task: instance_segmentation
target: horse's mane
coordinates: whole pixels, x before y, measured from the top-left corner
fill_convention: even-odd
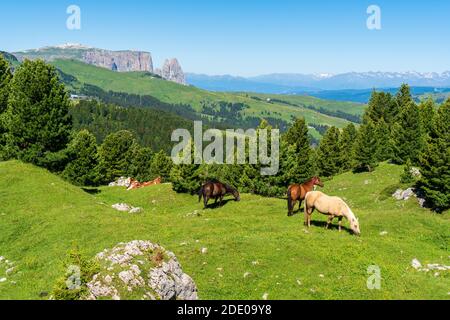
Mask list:
[[[225,184],[225,187],[227,192],[231,192],[232,193],[237,192],[237,189],[229,185]]]
[[[306,180],[303,184],[306,184],[311,182],[317,177],[315,176],[312,177]]]

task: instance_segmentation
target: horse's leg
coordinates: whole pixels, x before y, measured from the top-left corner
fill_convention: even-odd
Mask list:
[[[329,229],[330,225],[331,225],[334,218],[333,216],[328,216],[327,225],[326,224],[326,229]]]
[[[301,212],[301,209],[302,201],[300,198],[299,203],[299,212]]]
[[[339,232],[343,231],[342,230],[342,223],[343,217],[339,217]]]
[[[304,225],[308,227],[309,215],[310,208],[308,206],[306,202],[305,201],[305,205],[304,216],[305,218]]]
[[[209,197],[205,195],[204,198],[204,209],[207,209],[208,205],[209,198],[207,198]]]
[[[219,204],[221,208],[223,204],[223,198],[225,197],[221,196],[220,199],[220,203]]]

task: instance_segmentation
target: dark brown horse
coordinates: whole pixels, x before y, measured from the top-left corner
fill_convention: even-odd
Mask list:
[[[203,196],[204,204],[204,208],[206,209],[208,205],[208,201],[211,199],[214,199],[216,204],[219,199],[221,207],[223,202],[223,198],[227,195],[233,195],[236,201],[240,201],[240,195],[238,191],[234,188],[228,185],[222,183],[218,181],[209,181],[203,185],[199,192],[199,203]]]
[[[293,215],[294,208],[298,200],[299,202],[299,210],[300,210],[302,202],[305,198],[307,193],[313,191],[315,185],[322,187],[325,185],[322,182],[319,177],[315,176],[306,182],[300,185],[298,184],[291,185],[288,189],[287,193],[288,199],[288,217]]]

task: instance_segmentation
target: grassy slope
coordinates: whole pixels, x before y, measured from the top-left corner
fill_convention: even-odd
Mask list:
[[[192,276],[198,285],[201,299],[259,299],[267,292],[270,299],[369,299],[398,298],[402,299],[425,298],[448,299],[450,282],[448,273],[439,277],[415,271],[410,266],[412,258],[418,258],[421,262],[449,264],[448,249],[450,224],[448,213],[438,216],[420,208],[415,201],[395,202],[385,188],[393,186],[398,180],[401,168],[384,164],[375,173],[357,175],[345,174],[326,184],[325,192],[346,197],[360,219],[362,234],[360,238],[333,230],[327,231],[319,224],[305,234],[301,214],[287,219],[285,201],[244,194],[240,203],[230,202],[223,208],[201,211],[202,217],[185,217],[189,213],[201,209],[196,197],[174,194],[169,184],[130,192],[117,188],[101,188],[98,194],[92,195],[68,184],[43,170],[16,162],[0,163],[1,178],[0,183],[0,254],[15,262],[18,270],[4,283],[0,283],[0,299],[37,299],[41,292],[49,292],[60,271],[61,261],[75,242],[91,256],[120,242],[138,239],[158,242],[177,255],[185,271]],[[374,264],[381,266],[383,281],[381,291],[366,290],[367,267]],[[145,214],[133,216],[112,210],[110,206],[118,201],[145,208]],[[325,218],[315,214],[313,220],[323,222]],[[203,247],[208,248],[208,254],[202,256],[200,252]],[[388,231],[388,235],[383,237],[378,234],[382,231]],[[252,274],[247,278],[242,277],[247,272]]]
[[[349,114],[358,115],[363,115],[366,105],[358,103],[337,101],[325,100],[309,96],[299,95],[282,95],[260,94],[251,95],[264,99],[270,98],[277,99],[298,105],[313,106],[318,109],[321,108],[331,111],[341,111]]]
[[[263,117],[262,112],[278,112],[282,115],[272,114],[271,117],[280,118],[287,121],[291,121],[291,116],[305,117],[308,122],[313,123],[334,125],[343,128],[348,122],[342,119],[328,116],[305,108],[299,107],[288,106],[284,104],[272,104],[254,100],[242,94],[211,92],[203,90],[190,86],[182,86],[175,83],[161,80],[153,77],[148,74],[139,72],[119,73],[71,60],[57,60],[51,63],[66,73],[73,75],[81,82],[95,85],[105,90],[110,90],[118,92],[124,92],[143,95],[151,95],[162,101],[170,103],[182,103],[189,104],[196,109],[200,111],[202,101],[217,101],[240,102],[250,105],[250,109],[245,112],[248,115]],[[338,102],[339,105],[347,103]],[[355,104],[348,104],[349,107]],[[321,100],[317,99],[316,102]]]

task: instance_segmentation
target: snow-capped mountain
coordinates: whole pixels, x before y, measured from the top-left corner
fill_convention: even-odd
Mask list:
[[[220,90],[231,91],[241,91],[244,80],[248,87],[252,86],[257,87],[264,83],[264,88],[269,88],[272,93],[280,89],[285,92],[290,91],[294,92],[303,90],[309,87],[312,91],[317,90],[337,90],[360,89],[387,88],[395,88],[406,82],[409,86],[424,87],[450,87],[450,71],[439,73],[433,72],[423,73],[411,71],[409,72],[352,72],[334,75],[329,73],[313,74],[271,74],[247,78],[228,76],[224,77],[189,74],[188,81],[190,84],[205,88],[212,90],[216,87]]]

